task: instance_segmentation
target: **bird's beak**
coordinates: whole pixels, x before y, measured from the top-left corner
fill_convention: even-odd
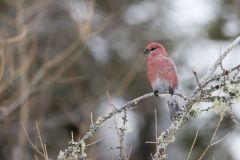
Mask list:
[[[144,51],[144,54],[148,54],[149,52],[148,48],[147,50],[146,48]]]

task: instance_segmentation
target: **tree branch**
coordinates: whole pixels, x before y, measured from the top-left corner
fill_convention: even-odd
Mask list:
[[[215,71],[219,66],[227,55],[230,54],[234,47],[238,45],[240,41],[240,36],[235,39],[214,64],[212,68],[210,68],[208,72],[200,82],[197,77],[198,85],[191,96],[187,97],[178,92],[174,94],[182,98],[186,101],[184,110],[179,111],[177,117],[171,124],[169,128],[165,131],[163,131],[157,139],[157,149],[153,157],[154,160],[165,159],[167,158],[166,151],[169,145],[175,141],[175,137],[177,133],[184,124],[194,115],[191,114],[198,111],[193,110],[193,105],[197,103],[206,102],[214,103],[219,104],[225,107],[229,106],[232,102],[231,101],[235,98],[239,96],[240,98],[240,93],[231,93],[234,92],[232,88],[234,88],[234,85],[240,85],[240,78],[228,79],[223,79],[226,73],[214,74]],[[154,96],[154,93],[148,93],[132,100],[127,102],[126,104],[119,108],[116,108],[112,111],[106,115],[98,118],[95,122],[91,124],[89,129],[85,135],[76,142],[71,142],[69,147],[63,151],[60,151],[58,158],[58,160],[67,160],[73,157],[76,159],[85,159],[86,155],[86,145],[85,141],[91,137],[96,133],[97,129],[101,127],[105,121],[111,118],[115,115],[123,112],[127,112],[128,110],[136,108],[135,106],[141,101]],[[212,92],[222,89],[225,94],[222,96],[212,96]],[[228,74],[232,74],[240,68],[240,64],[228,70]],[[159,93],[160,96],[168,93],[169,92]],[[213,82],[218,83],[216,84],[209,85]]]
[[[217,60],[212,67],[213,68],[210,68],[208,72],[204,77],[202,80],[202,82],[204,82],[208,80],[214,73],[223,60],[225,59],[228,54],[230,54],[234,47],[236,47],[240,42],[240,36],[238,36],[229,46]]]
[[[201,90],[201,89],[203,89],[205,94],[207,95],[211,95],[211,93],[220,88],[210,87],[210,89],[206,88],[204,88],[205,87],[211,82],[212,82],[211,78],[214,77],[214,73],[217,68],[228,54],[230,54],[234,47],[235,47],[239,44],[240,40],[240,36],[236,38],[224,52],[217,60],[214,64],[213,66],[204,77],[200,83],[198,87],[196,87],[196,88],[193,95],[189,97],[187,102],[186,103],[185,109],[180,115],[180,119],[176,119],[178,120],[172,122],[171,126],[165,131],[160,134],[158,144],[158,149],[155,154],[154,156],[154,160],[165,159],[167,158],[166,151],[167,147],[172,143],[175,141],[175,137],[177,133],[180,129],[191,117],[190,112],[192,111],[192,107],[195,103],[199,102],[198,103],[202,102],[202,99],[200,94]],[[223,103],[227,103],[227,101],[231,100],[231,97],[229,100],[229,96],[228,98],[223,97],[226,99],[220,99],[224,101]],[[220,100],[218,99],[214,99],[214,97],[208,97],[213,101],[215,100],[218,101]],[[225,76],[225,74],[222,74],[218,75],[219,79],[223,76]],[[239,65],[229,70],[235,70]],[[238,81],[233,81],[237,84],[239,84],[240,82]],[[220,84],[225,86],[226,86],[225,82]],[[230,80],[229,80],[229,82],[234,82]],[[200,86],[199,88],[200,85],[202,87],[200,90]]]

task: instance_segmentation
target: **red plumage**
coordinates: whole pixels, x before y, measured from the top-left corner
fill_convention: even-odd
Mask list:
[[[166,49],[160,43],[152,42],[147,45],[147,46],[145,50],[145,54],[148,54],[147,65],[147,76],[150,83],[154,92],[156,92],[155,94],[159,92],[169,91],[172,95],[177,86],[178,86],[178,80],[176,72],[176,67],[173,61],[168,55]]]

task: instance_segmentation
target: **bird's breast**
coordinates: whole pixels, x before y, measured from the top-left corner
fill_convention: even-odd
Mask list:
[[[175,64],[173,62],[170,58],[164,57],[150,57],[148,58],[147,69],[147,73],[148,79],[154,91],[155,90],[164,91],[168,91],[169,87],[176,88],[178,83]]]

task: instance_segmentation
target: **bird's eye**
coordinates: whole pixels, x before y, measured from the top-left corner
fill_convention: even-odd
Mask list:
[[[153,51],[157,49],[158,48],[151,48],[151,51]]]

